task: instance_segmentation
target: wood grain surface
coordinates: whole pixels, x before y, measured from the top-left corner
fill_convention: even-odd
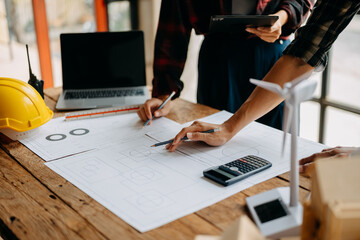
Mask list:
[[[245,198],[280,186],[288,186],[289,173],[286,173],[254,186],[230,197],[218,203],[181,218],[163,226],[145,233],[140,233],[118,217],[80,190],[45,166],[43,160],[17,141],[12,141],[0,133],[0,235],[5,239],[165,239],[193,239],[198,234],[218,235],[242,214],[248,214],[245,202]],[[171,111],[167,117],[180,123],[191,121],[218,112],[218,110],[203,105],[191,103],[181,99],[172,102],[173,105]],[[45,89],[45,103],[53,110],[61,91],[60,88]],[[305,200],[309,193],[310,179],[300,176],[300,201]],[[66,112],[54,112],[54,117],[62,116]]]

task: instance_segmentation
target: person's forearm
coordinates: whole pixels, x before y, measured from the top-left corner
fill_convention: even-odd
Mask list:
[[[277,94],[261,88],[257,86],[247,100],[231,118],[224,123],[224,127],[225,127],[231,132],[233,136],[247,125],[253,121],[259,118],[267,113],[283,101],[283,99]],[[314,68],[304,62],[300,59],[289,55],[285,55],[279,59],[262,81],[266,81],[276,83],[281,86],[285,83],[291,81],[307,72],[312,71]]]
[[[278,16],[280,21],[281,26],[285,25],[287,23],[288,19],[288,14],[285,10],[281,10],[277,12],[274,15]]]

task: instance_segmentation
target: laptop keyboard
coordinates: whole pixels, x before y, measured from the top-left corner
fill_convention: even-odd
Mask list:
[[[77,99],[96,98],[102,98],[115,97],[136,96],[141,96],[145,95],[143,89],[120,89],[115,90],[94,90],[74,91],[70,91],[66,92],[65,97],[65,99]]]

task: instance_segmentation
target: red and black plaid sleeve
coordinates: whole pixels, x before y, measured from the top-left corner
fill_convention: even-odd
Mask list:
[[[286,24],[284,25],[282,29],[283,35],[289,35],[292,33],[302,25],[305,21],[308,15],[308,14],[312,8],[315,0],[282,0],[280,4],[279,8],[285,10],[288,14],[288,20]]]
[[[169,94],[173,91],[177,91],[173,99],[179,96],[184,84],[180,79],[185,64],[191,31],[193,28],[197,34],[207,34],[211,15],[222,14],[226,13],[224,9],[224,0],[162,0],[158,28],[155,43],[154,62],[153,69],[154,73],[153,86],[153,91],[152,96],[156,97]]]
[[[350,22],[360,8],[360,0],[317,0],[314,10],[309,19],[306,25],[302,27],[296,32],[296,36],[293,42],[285,49],[284,54],[291,55],[299,58],[314,67],[326,66],[326,55],[327,53],[338,36]]]
[[[188,11],[187,6],[183,3],[186,1],[174,0],[162,0],[160,15],[157,33],[155,40],[154,65],[153,66],[154,75],[152,96],[157,97],[162,95],[169,94],[173,91],[177,92],[174,98],[178,97],[183,87],[183,83],[180,79],[185,64],[190,36],[192,27],[189,21]]]
[[[290,35],[292,33],[304,23],[309,12],[312,8],[315,0],[270,0],[272,1],[266,0],[259,0],[258,6],[257,13],[265,15],[271,14],[275,13],[280,10],[285,10],[288,15],[288,19],[286,24],[282,28],[282,33],[281,35],[285,37]]]

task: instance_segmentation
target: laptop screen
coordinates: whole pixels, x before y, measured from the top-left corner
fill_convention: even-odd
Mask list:
[[[108,32],[60,34],[62,62],[63,84],[63,89],[83,89],[104,88],[146,86],[145,70],[144,39],[142,31],[130,31],[126,32]]]

